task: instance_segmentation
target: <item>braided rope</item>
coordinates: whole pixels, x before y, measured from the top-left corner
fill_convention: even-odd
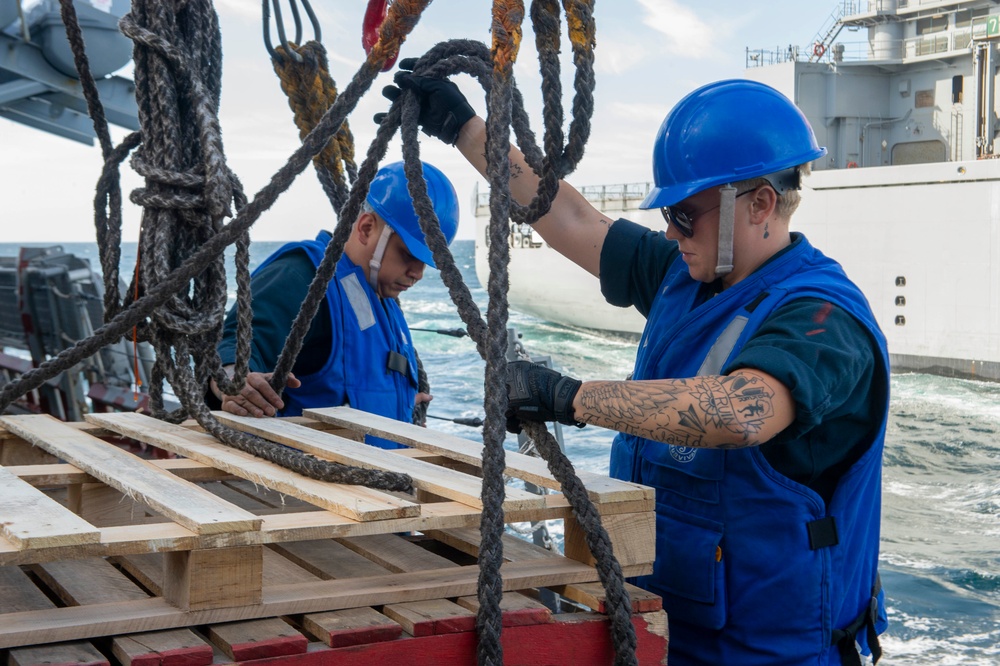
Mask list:
[[[209,0],[189,0],[174,17],[167,3],[137,1],[120,23],[122,31],[136,42],[135,71],[142,134],[141,153],[132,158],[134,168],[147,177],[147,187],[133,192],[131,199],[146,207],[140,242],[140,255],[146,257],[131,293],[142,294],[120,309],[90,338],[83,340],[0,390],[0,409],[143,323],[143,339],[150,340],[157,352],[150,393],[156,416],[177,421],[189,413],[222,442],[322,479],[399,490],[411,487],[409,476],[347,467],[314,458],[224,426],[213,419],[202,402],[208,380],[214,378],[225,391],[236,392],[243,379],[234,387],[224,374],[216,350],[225,302],[224,247],[237,241],[237,256],[247,260],[248,229],[327,143],[379,71],[363,65],[347,89],[296,152],[249,204],[244,201],[238,182],[225,165],[217,117],[221,75],[221,43],[217,19]],[[176,414],[163,412],[162,384],[169,380],[183,406]],[[125,150],[113,151],[100,180],[106,184],[114,181]],[[86,58],[79,29],[67,31],[78,62]],[[227,226],[222,221],[229,214],[231,201],[239,212]],[[237,280],[248,283],[245,272]],[[137,141],[130,137],[129,150]]]
[[[97,215],[98,237],[120,235],[120,214],[115,212],[113,192],[118,166],[130,151],[141,145],[132,165],[147,177],[147,186],[131,196],[147,208],[147,218],[163,218],[171,234],[193,229],[191,244],[157,254],[155,250],[168,234],[158,229],[144,233],[139,250],[154,252],[138,279],[142,294],[121,308],[115,300],[112,317],[93,335],[0,390],[0,409],[148,319],[145,334],[157,350],[154,388],[169,379],[189,414],[222,441],[326,480],[344,481],[325,462],[272,451],[270,442],[231,431],[211,417],[201,399],[209,379],[226,382],[212,343],[209,363],[187,364],[206,339],[217,343],[222,318],[188,319],[198,304],[219,302],[212,283],[219,277],[218,259],[226,246],[236,241],[238,258],[243,256],[249,228],[340,129],[386,59],[394,55],[429,0],[396,0],[382,28],[380,40],[342,95],[336,99],[287,162],[249,203],[223,161],[216,115],[218,104],[218,27],[214,12],[198,13],[211,3],[207,0],[189,0],[184,10],[210,26],[208,37],[195,25],[184,25],[185,52],[140,25],[170,18],[165,7],[136,0],[131,15],[122,20],[122,30],[149,51],[136,48],[136,85],[162,76],[172,80],[175,87],[158,93],[169,102],[190,97],[194,103],[182,113],[145,98],[139,109],[144,129],[142,141],[133,134],[119,148],[106,152],[98,203],[112,208],[111,215]],[[506,406],[505,365],[507,309],[508,217],[532,221],[549,209],[559,185],[543,176],[536,198],[525,208],[510,200],[507,152],[511,127],[529,164],[536,172],[568,174],[582,155],[593,104],[592,3],[564,0],[577,69],[574,115],[568,146],[563,151],[559,99],[545,95],[545,154],[536,146],[512,72],[520,40],[523,3],[498,1],[494,7],[492,57],[481,44],[459,40],[434,47],[414,68],[425,76],[464,72],[477,77],[488,95],[487,152],[491,193],[489,309],[484,323],[440,231],[420,170],[417,124],[419,104],[407,93],[392,105],[358,173],[331,242],[274,371],[276,390],[280,390],[340,257],[353,220],[394,132],[401,127],[409,188],[420,223],[444,280],[481,355],[487,360],[482,535],[480,566],[479,661],[483,664],[501,664],[500,617],[503,510],[504,427]],[[574,470],[544,426],[526,426],[561,485],[593,553],[606,589],[617,664],[637,664],[630,601],[606,531]],[[546,34],[538,41],[544,81],[559,81],[551,53],[558,51],[558,39]],[[175,162],[156,163],[153,147],[184,136],[188,140]],[[537,0],[531,9],[536,32],[551,31],[553,3]],[[185,53],[201,54],[197,78]],[[233,202],[238,213],[228,225],[221,223]],[[74,43],[74,52],[82,55],[82,42]]]
[[[335,101],[338,93],[334,82],[329,73],[329,66],[325,48],[319,42],[311,41],[299,47],[293,44],[287,45],[301,57],[297,59],[285,56],[285,47],[276,47],[276,56],[272,58],[272,64],[294,115],[294,121],[300,132],[300,138],[305,138]],[[354,146],[353,137],[346,119],[334,137],[313,160],[320,181],[336,212],[340,211],[346,201],[349,189],[348,182],[356,179],[357,167],[354,161]]]
[[[593,83],[592,54],[582,53],[575,59],[586,71],[577,76],[578,93],[574,105],[574,119],[567,148],[561,146],[559,95],[545,97],[546,142],[544,155],[536,144],[510,70],[519,28],[511,24],[518,7],[504,2],[492,29],[495,37],[509,34],[508,44],[496,43],[492,54],[482,43],[456,39],[436,45],[416,62],[413,71],[418,75],[439,77],[461,72],[475,77],[487,92],[489,109],[487,124],[487,174],[491,184],[489,242],[488,323],[483,322],[436,224],[428,225],[427,221],[436,220],[422,184],[419,170],[406,174],[420,222],[444,282],[481,355],[487,361],[484,435],[482,540],[479,561],[479,664],[502,663],[499,604],[503,588],[498,566],[502,560],[502,486],[504,422],[507,401],[505,381],[507,264],[509,259],[508,218],[518,207],[509,197],[508,127],[512,126],[526,159],[535,170],[556,164],[560,173],[574,169],[589,131]],[[637,664],[635,631],[631,621],[631,604],[620,567],[598,513],[569,462],[550,433],[541,424],[529,424],[527,430],[560,483],[595,558],[600,579],[605,586],[617,666]],[[379,131],[401,126],[404,158],[408,168],[419,160],[416,119],[420,109],[407,90],[391,107]],[[543,181],[534,200],[520,211],[531,222],[547,210],[558,189],[558,177],[551,188]],[[551,21],[542,10],[543,0],[533,6],[536,33],[558,30],[558,21]],[[558,82],[557,64],[543,57],[543,79]],[[593,47],[593,36],[581,27],[573,38],[574,44]],[[542,48],[558,51],[558,39],[542,34]],[[590,5],[577,9],[577,15],[589,19],[581,25],[592,29]],[[499,72],[494,54],[501,53]]]

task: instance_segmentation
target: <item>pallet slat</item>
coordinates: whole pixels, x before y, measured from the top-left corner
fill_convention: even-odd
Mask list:
[[[222,469],[235,475],[360,521],[379,520],[419,515],[420,505],[396,497],[390,494],[359,486],[350,486],[320,482],[290,471],[275,464],[219,443],[211,435],[195,432],[136,413],[117,413],[113,414],[87,414],[87,420],[113,431]]]
[[[219,420],[239,430],[252,433],[275,442],[295,447],[308,453],[338,462],[372,469],[391,470],[407,474],[412,478],[414,487],[482,510],[482,479],[423,461],[400,456],[389,451],[282,420],[234,416],[223,412],[213,412]],[[505,511],[544,506],[544,497],[521,489],[507,488],[503,507]]]
[[[48,452],[71,463],[108,485],[135,499],[139,500],[178,523],[198,534],[206,534],[250,531],[260,529],[260,520],[252,515],[216,498],[206,491],[91,435],[81,432],[47,415],[3,416],[2,421],[10,430]]]
[[[307,409],[303,415],[337,426],[354,430],[360,434],[371,435],[390,439],[424,451],[437,454],[481,468],[481,447],[466,439],[347,407],[338,407]],[[652,500],[654,496],[653,490],[638,484],[618,480],[585,471],[577,471],[578,476],[585,486],[591,499],[596,502],[617,502],[639,500]],[[524,480],[541,487],[560,491],[561,485],[550,473],[543,459],[513,452],[505,452],[506,474]]]
[[[59,546],[71,546],[98,543],[100,534],[97,528],[66,509],[60,504],[0,466],[0,532],[19,548],[43,548]]]

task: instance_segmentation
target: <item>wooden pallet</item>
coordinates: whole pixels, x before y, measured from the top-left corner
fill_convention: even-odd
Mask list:
[[[67,424],[42,415],[2,416],[0,438],[0,649],[9,648],[9,663],[34,664],[31,649],[97,646],[115,661],[148,665],[150,654],[177,654],[176,666],[195,666],[183,660],[210,647],[216,661],[237,661],[311,652],[321,640],[328,650],[347,649],[330,635],[375,646],[385,639],[431,640],[446,632],[457,647],[471,639],[478,574],[481,446],[468,440],[342,407],[309,411],[299,419],[246,419],[218,413],[232,426],[322,457],[359,466],[406,472],[415,480],[412,495],[314,481],[223,445],[191,424],[172,425],[135,413],[89,415],[89,424]],[[566,501],[542,460],[508,452],[506,474],[554,491],[540,496],[509,486],[504,505],[506,521],[565,520],[565,557],[505,536],[505,625],[530,627],[551,642],[589,625],[596,640],[607,643],[606,618],[555,617],[534,599],[542,587],[601,612],[604,598],[592,560]],[[651,572],[655,527],[652,489],[582,472],[626,576]],[[666,650],[659,600],[631,587],[636,620],[648,640]],[[131,454],[101,438],[124,436],[183,457],[153,460]],[[367,433],[404,443],[408,448],[388,452],[361,443]],[[67,663],[88,663],[86,650]],[[242,641],[255,646],[243,652],[233,647]],[[41,662],[62,659],[47,652]],[[409,656],[399,663],[420,663]]]

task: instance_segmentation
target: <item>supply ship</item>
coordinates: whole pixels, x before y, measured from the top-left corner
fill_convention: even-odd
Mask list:
[[[773,50],[747,49],[744,77],[771,85],[792,99],[806,115],[827,155],[813,165],[791,227],[841,264],[866,295],[888,340],[893,371],[915,371],[1000,381],[1000,168],[997,139],[998,38],[1000,34],[1000,4],[990,0],[874,0],[836,3],[829,18],[807,46]],[[556,253],[525,225],[511,225],[511,307],[560,324],[632,334],[641,332],[644,321],[639,314],[603,303],[597,280]],[[650,183],[582,187],[583,193],[611,218],[625,217],[658,230],[664,227],[658,211],[638,211]],[[487,194],[477,193],[477,271],[486,271],[485,223],[488,218]]]

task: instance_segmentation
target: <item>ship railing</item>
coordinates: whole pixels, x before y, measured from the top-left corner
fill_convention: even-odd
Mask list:
[[[974,39],[984,39],[987,35],[987,22],[985,18],[975,21],[971,27],[961,28],[946,32],[924,35],[903,40],[903,58],[909,58],[958,52],[966,52],[971,46]]]
[[[918,59],[930,56],[967,53],[974,41],[987,38],[987,20],[976,20],[971,26],[948,31],[895,40],[836,42],[820,61],[835,63]],[[798,46],[771,49],[746,50],[746,69],[792,61],[808,62],[813,59],[807,53],[800,53]]]
[[[618,209],[622,210],[637,209],[639,204],[648,194],[653,184],[645,181],[644,183],[634,183],[584,186],[577,189],[589,201],[595,204],[600,209]],[[489,191],[479,192],[477,186],[476,199],[477,209],[489,206]]]
[[[958,4],[958,0],[898,0],[898,9],[905,9],[919,7],[940,6]]]

